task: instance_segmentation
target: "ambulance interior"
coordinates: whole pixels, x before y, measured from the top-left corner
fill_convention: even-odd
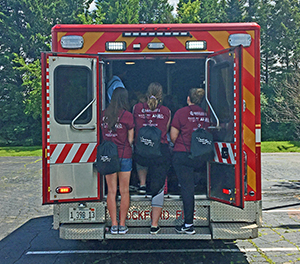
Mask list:
[[[162,104],[167,106],[171,111],[173,116],[176,110],[187,105],[186,101],[189,89],[197,87],[205,88],[205,64],[206,58],[202,56],[194,58],[171,58],[159,56],[148,58],[127,59],[103,58],[104,62],[103,73],[105,85],[110,80],[113,74],[127,72],[121,79],[129,93],[129,99],[131,107],[139,101],[147,91],[148,85],[152,82],[159,82],[163,87],[163,91],[164,95]],[[230,67],[227,63],[219,65],[216,73],[210,73],[210,82],[216,87],[209,93],[209,99],[220,122],[224,127],[220,130],[213,130],[214,139],[223,142],[233,142],[233,124],[232,120],[233,114],[233,102],[232,79],[229,73]],[[207,167],[205,166],[197,172],[195,181],[197,184],[195,191],[196,195],[207,195]],[[173,195],[180,195],[180,191],[176,175],[172,165],[167,176],[168,182],[168,194]],[[212,125],[216,125],[216,120],[212,114],[204,98],[200,106],[209,113]],[[134,162],[130,185],[138,187],[138,178]]]

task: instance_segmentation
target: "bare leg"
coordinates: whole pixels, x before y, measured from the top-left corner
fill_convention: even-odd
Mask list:
[[[116,202],[117,184],[117,173],[112,174],[106,175],[106,180],[108,188],[107,201],[107,208],[108,208],[112,223],[112,226],[117,225],[118,225],[117,217]]]
[[[147,171],[146,169],[140,169],[142,170],[138,170],[138,174],[140,185],[140,186],[142,185],[146,185],[146,181]]]
[[[119,182],[119,188],[121,196],[120,211],[120,217],[119,215],[120,220],[120,224],[121,226],[125,226],[125,223],[130,203],[129,186],[131,171],[127,171],[129,172],[118,172]]]
[[[161,215],[162,209],[161,207],[152,207],[152,221],[151,225],[154,226],[158,226],[158,222]]]

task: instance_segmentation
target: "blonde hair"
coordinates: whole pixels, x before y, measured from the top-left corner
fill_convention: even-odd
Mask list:
[[[196,104],[200,104],[205,93],[204,89],[200,88],[191,88],[189,91],[189,95],[191,103]]]
[[[148,98],[147,103],[150,109],[151,110],[153,111],[157,106],[160,100],[161,102],[162,98],[162,85],[157,82],[152,82],[148,87],[147,96]]]

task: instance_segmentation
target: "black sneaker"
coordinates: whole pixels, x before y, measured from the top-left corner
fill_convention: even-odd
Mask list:
[[[139,187],[138,192],[138,193],[142,194],[146,194],[146,185],[143,185]]]
[[[152,227],[151,225],[150,234],[156,234],[160,231],[160,227],[159,226],[155,227]]]
[[[196,233],[196,232],[193,225],[189,227],[185,227],[185,224],[184,224],[181,226],[175,227],[176,232],[182,234],[186,233],[187,234],[192,235]]]

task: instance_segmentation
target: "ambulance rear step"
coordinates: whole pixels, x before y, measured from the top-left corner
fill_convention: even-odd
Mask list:
[[[60,238],[64,239],[79,240],[93,240],[116,239],[165,239],[198,240],[225,239],[241,239],[254,238],[258,236],[258,227],[256,224],[242,223],[211,223],[211,227],[195,227],[196,232],[194,235],[182,234],[178,234],[173,227],[161,227],[160,233],[153,235],[149,233],[150,229],[149,227],[129,227],[129,230],[127,234],[119,234],[115,235],[111,234],[109,229],[103,224],[65,224],[60,227]]]

